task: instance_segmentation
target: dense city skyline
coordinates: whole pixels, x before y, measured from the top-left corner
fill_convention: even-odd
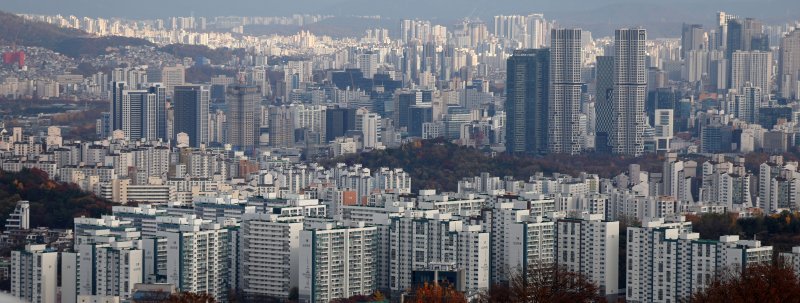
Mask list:
[[[398,2],[354,0],[275,2],[145,1],[135,2],[82,0],[59,2],[43,8],[12,0],[0,4],[0,37],[0,290],[22,301],[39,303],[202,302],[368,303],[611,302],[648,303],[745,301],[753,296],[783,303],[800,296],[800,66],[800,4],[787,1],[596,1],[424,1]]]
[[[790,0],[753,1],[749,0],[728,1],[720,0],[699,2],[687,0],[671,1],[667,3],[653,0],[637,1],[620,0],[588,1],[581,0],[551,1],[540,0],[523,2],[511,0],[488,1],[480,0],[456,1],[433,1],[411,0],[416,2],[376,1],[354,0],[319,1],[315,0],[282,2],[278,1],[236,0],[223,7],[211,0],[195,1],[181,0],[168,2],[149,0],[143,2],[115,1],[99,3],[95,0],[59,1],[49,0],[32,2],[24,0],[11,0],[0,3],[0,9],[18,13],[39,14],[70,14],[80,16],[112,18],[148,19],[191,15],[207,17],[224,16],[284,16],[294,14],[319,14],[343,17],[352,16],[380,16],[395,21],[406,18],[419,18],[435,20],[448,25],[463,18],[480,18],[487,22],[495,15],[524,14],[528,12],[544,13],[568,26],[581,27],[611,35],[615,27],[643,26],[648,27],[653,37],[666,37],[675,35],[681,22],[711,24],[714,20],[708,17],[720,9],[736,14],[751,16],[772,23],[788,22],[800,13],[800,5]]]

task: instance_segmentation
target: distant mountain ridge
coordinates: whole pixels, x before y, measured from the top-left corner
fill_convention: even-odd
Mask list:
[[[0,41],[4,44],[16,44],[21,46],[44,47],[71,57],[94,56],[105,53],[109,48],[133,45],[154,45],[143,39],[114,36],[100,37],[94,37],[85,32],[74,29],[63,28],[50,24],[28,20],[10,13],[0,11]]]

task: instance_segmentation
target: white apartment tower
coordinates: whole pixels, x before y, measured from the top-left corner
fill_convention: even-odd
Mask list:
[[[655,121],[653,121],[655,132],[654,140],[656,145],[656,150],[664,152],[671,150],[671,144],[674,134],[674,109],[657,109],[655,112]]]
[[[370,112],[365,108],[359,108],[356,112],[356,131],[360,131],[362,134],[362,138],[363,148],[368,149],[376,149],[382,147],[381,136],[382,120],[379,114]]]
[[[126,300],[130,298],[135,284],[143,282],[144,251],[138,248],[139,241],[126,241],[116,242],[113,237],[100,236],[93,243],[80,245],[77,250],[78,264],[71,267],[78,272],[67,272],[67,277],[73,278],[80,276],[77,291],[78,296],[116,297],[120,300]],[[62,292],[62,301],[67,302],[64,297]]]
[[[792,100],[797,100],[800,95],[800,29],[796,29],[783,37],[780,44],[779,59],[778,73],[777,77],[778,81],[778,87],[782,97]]]
[[[197,218],[193,215],[187,215],[183,217],[173,217],[159,218],[159,223],[165,226],[169,225],[174,227],[167,230],[158,230],[157,237],[166,239],[166,282],[177,286],[180,291],[211,294],[217,301],[225,301],[228,293],[229,250],[229,230],[217,224]]]
[[[768,162],[762,163],[759,170],[758,195],[758,205],[766,214],[770,214],[778,212],[783,209],[794,209],[798,207],[798,196],[800,189],[800,175],[797,162],[788,162],[784,163],[782,156],[771,156]]]
[[[309,222],[305,229],[300,233],[299,270],[299,294],[301,302],[326,303],[337,298],[346,298],[354,295],[365,294],[370,294],[376,289],[376,259],[377,245],[376,240],[377,228],[373,226],[367,226],[362,222],[345,222],[345,226],[333,222]]]
[[[378,58],[379,54],[371,52],[367,52],[365,53],[357,55],[357,65],[362,73],[364,78],[368,79],[372,79],[378,70],[379,61]]]
[[[516,200],[514,201],[499,201],[495,203],[493,208],[485,214],[484,230],[490,230],[490,276],[492,283],[499,283],[507,280],[515,274],[527,271],[530,267],[539,266],[547,266],[553,264],[554,260],[555,239],[554,234],[555,223],[551,220],[544,218],[534,205],[545,203],[554,208],[554,200],[548,200],[532,201]]]
[[[760,88],[763,95],[767,95],[772,91],[773,61],[771,52],[757,51],[736,51],[732,54],[731,65],[731,88],[740,91],[749,83],[753,87]]]
[[[166,90],[169,95],[172,95],[176,86],[180,86],[185,84],[185,74],[186,68],[182,65],[175,65],[177,66],[166,67],[162,68],[161,76],[162,76],[161,82],[166,86]]]
[[[551,83],[550,90],[548,136],[549,152],[554,153],[560,153],[573,155],[578,154],[582,151],[584,141],[579,126],[581,111],[581,60],[582,56],[581,37],[582,30],[578,29],[552,29],[551,36],[550,78]]]
[[[420,271],[431,270],[438,265],[446,264],[459,271],[463,270],[468,278],[464,285],[466,292],[486,290],[489,286],[489,256],[490,252],[489,233],[481,231],[481,225],[473,225],[455,218],[448,214],[442,214],[438,210],[420,211],[408,210],[403,216],[390,219],[391,225],[389,231],[389,287],[392,292],[400,292],[413,286],[412,278],[414,271]]]
[[[647,78],[647,73],[645,64],[646,58],[646,41],[647,37],[646,30],[639,28],[635,29],[620,29],[615,31],[614,84],[614,93],[612,103],[612,126],[609,140],[613,153],[637,156],[642,155],[644,151],[644,133],[646,125],[645,105]]]
[[[303,228],[302,217],[282,217],[272,214],[260,214],[245,214],[240,229],[240,249],[241,259],[240,280],[238,284],[245,296],[252,295],[262,295],[281,298],[287,298],[292,287],[297,287],[299,279],[298,272],[299,262],[300,233]]]
[[[692,294],[702,290],[721,271],[739,271],[750,265],[770,262],[772,258],[772,246],[762,246],[758,240],[739,240],[739,236],[723,236],[717,241],[699,239],[699,234],[691,232],[691,222],[685,222],[683,217],[677,217],[667,221],[661,219],[645,222],[642,227],[628,227],[626,298],[628,302],[680,302],[689,298]]]
[[[570,218],[561,219],[556,222],[556,243],[555,260],[558,265],[564,266],[570,271],[584,274],[591,282],[598,286],[601,295],[607,296],[618,294],[618,262],[620,230],[618,221],[610,222],[603,220],[603,214],[591,214],[583,213],[580,219]]]
[[[16,206],[14,210],[6,221],[5,230],[26,230],[30,228],[30,208],[29,201],[18,201]]]
[[[11,287],[11,294],[25,302],[38,303],[53,303],[57,302],[56,293],[58,287],[56,279],[58,268],[58,252],[47,250],[46,245],[26,245],[25,250],[15,251],[11,252],[11,265],[10,269]]]

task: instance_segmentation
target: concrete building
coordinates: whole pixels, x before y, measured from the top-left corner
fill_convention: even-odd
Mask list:
[[[614,64],[614,91],[612,100],[612,126],[609,138],[613,153],[635,156],[641,156],[644,152],[644,131],[646,126],[645,117],[645,106],[647,75],[645,63],[646,53],[645,47],[647,36],[645,29],[639,28],[635,29],[620,29],[615,31],[614,47],[615,51]]]
[[[245,296],[260,295],[282,298],[288,298],[290,289],[299,285],[299,263],[300,233],[303,228],[303,217],[283,217],[272,214],[246,214],[243,219],[240,231],[240,246],[241,259],[240,280],[238,284]]]
[[[618,262],[620,233],[618,221],[611,222],[605,221],[602,214],[584,214],[579,218],[570,218],[560,219],[556,222],[555,233],[555,261],[559,266],[564,266],[570,271],[584,274],[591,282],[598,286],[601,296],[611,296],[619,294],[618,269]]]
[[[720,271],[727,270],[734,271],[741,270],[752,264],[761,264],[770,262],[772,257],[772,246],[761,246],[760,241],[748,240],[739,240],[738,236],[722,236],[719,241],[701,240],[698,233],[691,233],[691,222],[685,222],[683,217],[678,217],[668,220],[658,219],[646,222],[640,227],[628,227],[628,245],[626,298],[628,302],[679,302],[702,290]]]
[[[237,252],[229,250],[229,230],[218,224],[203,220],[191,215],[182,217],[169,217],[159,218],[160,224],[173,226],[169,229],[157,231],[157,237],[166,239],[166,265],[165,272],[166,282],[176,285],[180,291],[199,293],[203,292],[209,294],[219,301],[225,301],[227,298],[230,280],[229,272],[232,268],[228,259]]]
[[[674,111],[670,109],[656,109],[655,116],[656,121],[654,121],[655,134],[654,138],[655,144],[655,149],[658,151],[670,151],[672,140],[674,136]]]
[[[767,51],[737,51],[733,53],[731,63],[731,88],[740,91],[749,83],[753,87],[761,88],[762,95],[767,95],[772,92],[773,64],[772,53]]]
[[[26,230],[30,228],[30,206],[28,201],[20,200],[22,201],[18,201],[16,206],[12,213],[10,213],[5,225],[5,231],[14,230]]]
[[[459,271],[463,270],[468,279],[464,283],[463,291],[472,292],[484,290],[489,287],[489,233],[482,230],[480,225],[473,225],[453,217],[449,214],[442,214],[438,210],[420,211],[407,210],[403,217],[390,218],[389,240],[384,243],[389,245],[389,287],[392,293],[401,292],[414,286],[414,272],[432,270],[436,265],[447,264]]]
[[[178,65],[174,66],[162,67],[161,81],[166,87],[166,92],[171,95],[173,95],[175,86],[180,86],[185,84],[185,76],[186,68],[182,65]]]
[[[800,95],[800,29],[796,29],[784,36],[780,43],[777,81],[781,97],[796,101]]]
[[[351,224],[339,225],[333,222],[310,222],[300,234],[299,265],[299,294],[301,302],[320,303],[325,303],[337,298],[345,298],[361,294],[370,294],[376,289],[376,252],[377,248],[376,239],[377,228],[367,226],[362,222],[355,222]]]
[[[555,223],[551,220],[544,217],[544,212],[553,213],[555,206],[553,200],[536,200],[509,198],[495,203],[493,208],[482,215],[486,218],[483,222],[484,230],[490,231],[491,250],[490,267],[489,273],[492,283],[500,283],[509,280],[512,276],[521,272],[525,273],[532,268],[549,266],[554,263],[555,241]],[[550,211],[541,211],[545,209]]]
[[[248,150],[253,148],[256,144],[258,136],[257,131],[259,129],[260,121],[259,115],[256,110],[260,99],[260,93],[259,88],[255,86],[235,85],[227,86],[226,101],[228,106],[226,114],[227,130],[227,134],[226,143],[230,144],[235,148],[242,150]]]
[[[26,302],[37,303],[56,303],[57,299],[56,295],[57,289],[58,253],[47,249],[46,245],[26,245],[25,250],[11,251],[11,294],[15,297]]]
[[[550,79],[550,88],[548,106],[548,140],[549,152],[574,155],[580,153],[583,148],[583,141],[579,125],[582,96],[581,69],[582,48],[581,43],[581,29],[553,29],[551,33]]]

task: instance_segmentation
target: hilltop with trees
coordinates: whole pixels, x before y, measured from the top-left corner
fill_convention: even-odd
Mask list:
[[[539,157],[510,155],[502,153],[494,154],[474,148],[456,145],[441,139],[415,141],[394,149],[378,150],[364,153],[348,155],[325,161],[322,164],[331,165],[340,162],[350,165],[359,163],[368,168],[392,167],[402,168],[412,176],[412,190],[429,189],[452,191],[457,190],[457,183],[464,178],[477,176],[484,172],[500,177],[511,176],[519,180],[525,180],[539,172],[549,175],[555,173],[577,175],[583,172],[593,173],[605,178],[613,177],[627,170],[630,164],[640,164],[643,171],[660,172],[664,157],[653,154],[638,158],[628,158],[614,155],[594,154],[587,154],[575,156],[553,154]]]
[[[85,32],[76,29],[62,28],[55,25],[29,20],[11,13],[0,11],[0,43],[11,44],[47,48],[71,57],[94,56],[106,53],[116,47],[131,46],[151,46],[154,44],[142,39],[116,36],[94,37]]]
[[[17,173],[0,171],[0,222],[3,222],[2,229],[9,215],[15,208],[17,201],[26,200],[30,202],[30,227],[36,227],[45,226],[56,229],[73,228],[73,218],[82,216],[91,217],[99,217],[104,214],[109,214],[114,203],[98,197],[91,193],[81,190],[77,185],[73,184],[58,182],[50,179],[46,172],[38,169],[24,169]]]

